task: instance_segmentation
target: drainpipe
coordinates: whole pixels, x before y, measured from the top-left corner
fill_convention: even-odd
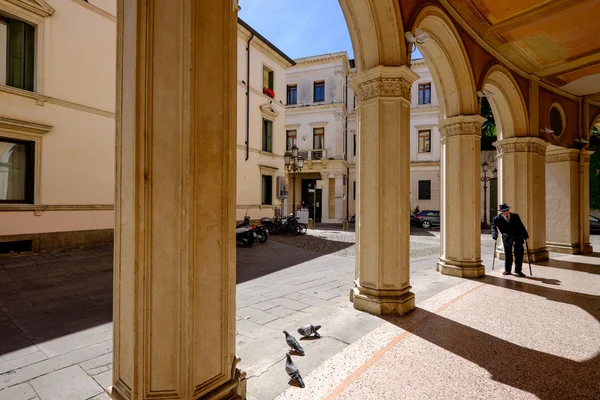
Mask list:
[[[345,127],[345,135],[346,139],[345,141],[346,147],[345,151],[346,157],[346,161],[348,162],[349,155],[348,146],[348,105],[348,75],[346,75],[345,80],[345,97],[344,101],[346,110]],[[347,169],[346,188],[346,220],[349,221],[349,181],[350,183],[349,174],[350,169],[348,165]]]
[[[246,83],[247,87],[246,96],[247,97],[246,102],[246,143],[245,141],[246,147],[246,153],[245,160],[247,161],[249,158],[249,133],[250,135],[249,129],[250,121],[249,123],[250,105],[250,43],[254,36],[254,32],[251,32],[251,35],[247,43],[247,79]]]

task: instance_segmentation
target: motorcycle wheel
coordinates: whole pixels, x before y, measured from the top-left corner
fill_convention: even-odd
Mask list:
[[[307,232],[307,225],[302,223],[299,223],[297,226],[297,233],[300,235],[305,235]]]
[[[257,235],[257,238],[258,242],[263,243],[264,243],[267,241],[268,237],[268,232],[266,229]]]

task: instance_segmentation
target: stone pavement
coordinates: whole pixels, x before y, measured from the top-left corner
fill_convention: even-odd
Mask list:
[[[60,253],[0,258],[0,400],[109,399],[102,391],[111,384],[112,347],[112,247],[104,247]],[[280,362],[285,355],[284,328],[294,335],[297,328],[306,323],[322,324],[323,340],[300,342],[318,356],[304,360],[303,373],[308,373],[362,336],[383,323],[381,319],[354,310],[347,297],[354,278],[354,258],[317,253],[271,241],[265,244],[238,250],[237,337],[238,354],[242,359],[241,367],[248,373],[249,399],[271,399],[289,388]],[[463,280],[441,275],[435,271],[436,256],[411,260],[411,281],[418,303]]]

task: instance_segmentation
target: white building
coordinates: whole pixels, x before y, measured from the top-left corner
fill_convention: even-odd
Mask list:
[[[237,106],[237,201],[236,220],[242,220],[247,213],[253,220],[267,216],[271,217],[284,206],[285,194],[282,190],[284,186],[285,120],[286,69],[295,62],[242,20],[238,19]]]
[[[353,90],[348,86],[353,62],[349,60],[346,51],[310,57],[296,59],[296,65],[287,70],[287,80],[286,141],[288,151],[296,144],[305,160],[303,170],[297,175],[295,187],[295,207],[303,203],[308,206],[311,218],[316,214],[316,222],[339,223],[346,219],[354,207],[350,203],[354,195],[348,183],[348,176],[354,176],[354,135],[356,131],[356,116]],[[294,178],[288,175],[290,200],[294,195]],[[289,201],[288,212],[292,212],[294,201]]]

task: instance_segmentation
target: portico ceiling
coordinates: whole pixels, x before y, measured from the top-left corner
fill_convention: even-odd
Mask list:
[[[600,94],[600,1],[592,0],[442,0],[447,9],[453,8],[475,32],[483,40],[504,57],[526,73],[536,75],[544,81],[577,96]]]

